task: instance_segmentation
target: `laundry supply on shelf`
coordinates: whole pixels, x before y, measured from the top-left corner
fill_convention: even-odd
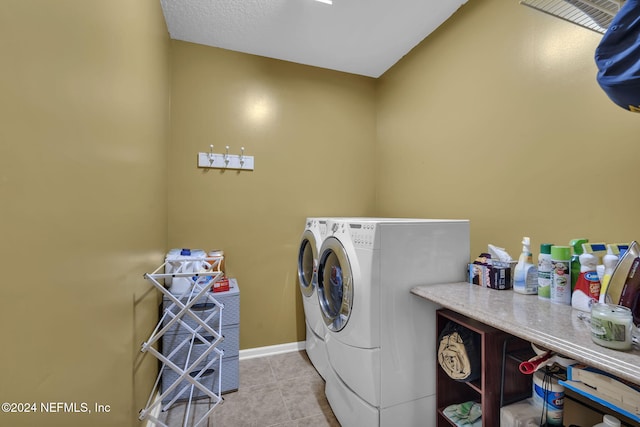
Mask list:
[[[549,364],[553,363],[554,352],[548,350],[543,353],[537,355],[530,359],[526,361],[521,362],[519,366],[519,370],[524,374],[532,374],[541,368]]]
[[[598,302],[600,295],[601,284],[597,272],[598,257],[591,251],[589,251],[586,243],[583,247],[583,252],[579,257],[581,267],[579,276],[572,294],[571,304],[573,308],[586,312],[590,311],[593,303]]]
[[[622,426],[620,420],[615,417],[611,415],[606,414],[603,416],[603,420],[602,423],[598,423],[592,427],[618,427]]]
[[[565,356],[557,353],[553,352],[552,357],[546,360],[544,364],[546,366],[551,366],[555,364],[565,368],[571,365],[576,363],[576,361]],[[531,346],[534,352],[538,356],[545,355],[549,350],[539,346],[531,342]]]
[[[536,405],[542,409],[542,423],[547,422],[543,425],[554,426],[562,426],[564,402],[564,387],[560,385],[557,379],[550,375],[542,371],[537,371],[533,377],[533,400]]]
[[[553,265],[552,264],[551,251],[552,243],[544,243],[540,245],[540,252],[538,258],[538,298],[549,302],[550,297]]]
[[[481,253],[472,263],[468,265],[468,273],[469,283],[489,288],[503,290],[512,288],[513,282],[513,268],[515,263],[507,253],[501,248],[493,247],[489,245],[490,252],[496,253],[501,259],[493,258],[492,253]],[[503,251],[496,251],[496,248]]]
[[[225,273],[225,259],[223,250],[214,250],[208,252],[207,256],[207,260],[211,265],[212,270]]]
[[[583,252],[583,245],[590,241],[586,238],[577,238],[570,240],[569,245],[572,251],[570,259],[570,280],[571,286],[570,293],[574,290],[578,277],[579,277],[581,265],[580,264],[579,257]]]
[[[533,402],[533,398],[530,398],[505,406],[500,409],[500,427],[540,427],[541,409]]]
[[[482,427],[482,412],[480,404],[472,401],[462,403],[450,405],[443,410],[444,415],[457,426],[462,427]]]
[[[191,290],[194,284],[203,286],[207,284],[222,273],[221,281],[224,277],[224,252],[221,250],[207,252],[201,249],[179,248],[169,250],[165,258],[164,270],[166,274],[172,274],[164,279],[165,286],[169,287],[170,292],[175,295],[182,295]],[[215,281],[214,287],[224,286],[222,290],[228,290],[228,283],[224,289],[225,282],[221,283]]]
[[[184,273],[196,273],[207,268],[206,259],[206,252],[200,249],[195,249],[184,248],[180,249],[171,249],[167,254],[165,260],[165,273],[170,273],[174,277],[165,278],[165,285],[170,286],[170,292],[176,295],[181,295],[189,290],[193,282],[191,277],[185,276]]]
[[[596,257],[596,263],[599,279],[601,282],[604,269],[604,266],[602,262],[604,256],[607,252],[607,247],[606,243],[601,242],[597,243],[586,243],[582,245],[583,249],[583,253],[587,253],[591,254]]]
[[[619,260],[619,249],[613,244],[607,244],[607,254],[603,258],[603,263],[604,267],[603,278],[601,282],[601,287],[599,299],[599,303],[609,303],[606,298],[607,288],[612,275]]]
[[[570,270],[571,250],[569,246],[564,246],[554,245],[551,249],[552,264],[553,268],[552,272],[551,295],[550,299],[552,303],[571,305],[571,285]]]
[[[623,415],[636,422],[640,422],[640,390],[637,385],[633,385],[601,370],[580,364],[575,364],[567,367],[567,381],[561,380],[559,383],[565,387]]]
[[[538,283],[537,268],[533,263],[532,258],[532,254],[530,248],[530,237],[523,237],[522,244],[522,252],[515,267],[514,272],[513,291],[523,294],[537,294]]]

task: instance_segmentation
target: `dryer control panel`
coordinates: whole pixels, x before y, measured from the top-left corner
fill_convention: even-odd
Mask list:
[[[368,248],[372,249],[374,245],[375,238],[376,228],[375,224],[363,223],[348,223],[350,233],[355,247]]]

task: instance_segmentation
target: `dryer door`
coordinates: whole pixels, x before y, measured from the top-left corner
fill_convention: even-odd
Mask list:
[[[353,301],[353,278],[349,261],[343,246],[337,238],[329,237],[324,241],[318,265],[317,288],[319,301],[323,318],[329,330],[337,332],[344,328],[349,320]]]
[[[309,230],[305,230],[302,236],[298,257],[298,275],[302,294],[306,297],[313,295],[316,281],[318,253],[317,252],[317,243],[314,234]]]

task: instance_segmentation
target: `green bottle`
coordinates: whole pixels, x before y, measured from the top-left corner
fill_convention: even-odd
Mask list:
[[[579,238],[575,239],[572,239],[569,244],[573,249],[573,254],[570,261],[571,292],[573,293],[577,281],[580,274],[581,265],[579,260],[579,256],[583,253],[583,249],[582,245],[585,243],[588,243],[588,239],[584,238]]]

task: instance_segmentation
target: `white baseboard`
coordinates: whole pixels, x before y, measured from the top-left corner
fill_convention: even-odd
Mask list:
[[[239,353],[239,360],[249,359],[259,357],[269,356],[289,352],[305,350],[306,341],[301,341],[299,342],[295,342],[276,345],[255,348],[240,350]]]

